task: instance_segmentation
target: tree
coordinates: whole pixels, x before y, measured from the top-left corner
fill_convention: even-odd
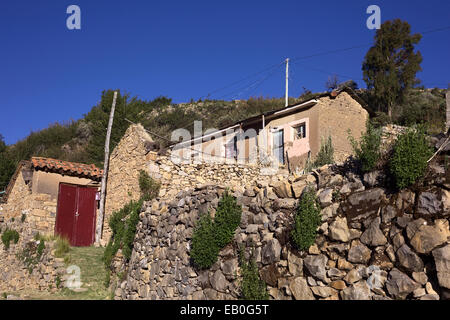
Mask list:
[[[13,174],[15,170],[15,166],[13,161],[11,159],[6,145],[3,137],[0,133],[0,191],[4,190],[7,186],[11,177]]]
[[[339,83],[339,81],[337,75],[334,74],[334,75],[328,77],[328,79],[326,83],[325,84],[326,89],[329,91],[331,91],[337,88]]]
[[[421,38],[420,34],[411,34],[410,26],[407,22],[396,19],[392,21],[387,21],[381,25],[381,28],[377,30],[375,37],[375,44],[370,48],[365,57],[362,67],[364,80],[367,84],[368,89],[373,89],[374,101],[378,110],[387,112],[390,118],[392,117],[392,109],[394,104],[402,102],[405,91],[420,82],[416,77],[416,73],[421,70],[422,55],[419,51],[414,52],[415,47],[419,42]]]

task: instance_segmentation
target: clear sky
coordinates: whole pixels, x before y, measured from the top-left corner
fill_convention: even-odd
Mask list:
[[[252,96],[282,97],[284,93],[284,67],[281,63],[285,58],[310,57],[293,61],[290,66],[290,96],[300,96],[304,87],[313,91],[324,91],[327,78],[332,74],[341,75],[340,80],[354,79],[363,88],[361,65],[365,54],[373,41],[374,31],[366,28],[366,8],[373,3],[381,7],[381,22],[397,18],[410,22],[413,32],[421,32],[450,26],[450,0],[406,1],[355,0],[331,1],[281,1],[222,1],[90,0],[20,0],[1,0],[0,5],[0,131],[9,145],[25,137],[33,130],[41,129],[56,121],[78,119],[98,103],[103,89],[120,89],[144,99],[152,99],[161,95],[169,96],[177,103],[206,96],[212,91],[211,98],[242,99]],[[450,79],[450,28],[425,34],[418,47],[423,56],[422,71],[418,76],[426,87],[446,87]],[[67,7],[74,4],[81,8],[81,30],[68,30],[66,26]],[[253,77],[223,90],[214,91],[256,73]],[[323,55],[314,54],[346,48],[362,46],[354,49]]]

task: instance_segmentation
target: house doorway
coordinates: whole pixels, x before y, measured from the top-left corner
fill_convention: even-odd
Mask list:
[[[275,131],[273,133],[273,154],[280,164],[284,164],[284,131],[285,130],[282,129]]]
[[[93,244],[95,239],[96,205],[96,198],[97,188],[93,187],[88,187],[61,183],[59,187],[56,219],[55,228],[55,234],[68,238],[72,246],[89,246]]]

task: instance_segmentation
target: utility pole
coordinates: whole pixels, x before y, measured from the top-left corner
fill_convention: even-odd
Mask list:
[[[95,243],[100,244],[101,237],[102,233],[104,216],[105,202],[106,188],[106,184],[108,172],[109,160],[109,154],[110,138],[113,121],[117,96],[117,91],[115,91],[114,94],[112,106],[109,119],[106,137],[105,142],[105,151],[104,166],[101,185],[101,193],[99,213],[97,220],[96,231],[96,236]]]
[[[286,77],[285,94],[285,105],[287,108],[288,104],[288,90],[289,74],[289,59],[288,57],[285,61],[286,65]]]

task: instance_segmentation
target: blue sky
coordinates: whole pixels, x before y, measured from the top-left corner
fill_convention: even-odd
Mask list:
[[[213,93],[210,98],[243,99],[252,96],[280,97],[284,95],[284,68],[281,63],[286,58],[303,57],[333,50],[362,45],[360,48],[298,60],[290,65],[290,96],[300,96],[304,87],[313,91],[323,91],[328,75],[339,74],[341,80],[354,79],[363,88],[361,64],[365,54],[373,41],[374,31],[366,28],[366,8],[373,3],[381,7],[381,21],[399,18],[409,22],[414,33],[450,26],[450,2],[446,0],[410,1],[349,0],[345,1],[205,1],[73,0],[69,1],[57,0],[24,1],[2,0],[0,4],[0,131],[9,145],[25,137],[33,130],[39,130],[54,122],[80,118],[98,103],[103,89],[120,89],[143,99],[152,99],[160,95],[171,97],[176,102],[187,102],[192,98],[197,99],[252,74],[259,73],[237,85]],[[418,47],[423,56],[422,71],[418,76],[426,87],[446,87],[449,79],[450,28],[443,31],[425,34]],[[76,3],[81,9],[81,30],[67,30],[66,25],[66,7]]]

